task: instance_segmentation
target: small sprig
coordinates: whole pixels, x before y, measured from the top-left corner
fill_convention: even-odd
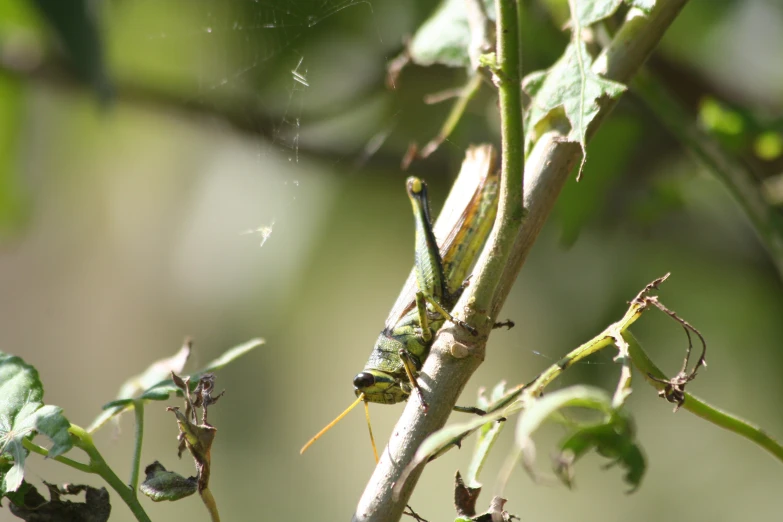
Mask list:
[[[179,428],[178,441],[179,441],[178,456],[181,458],[183,452],[187,449],[193,457],[198,472],[196,478],[186,479],[168,471],[156,462],[146,468],[147,479],[141,486],[141,491],[155,500],[177,500],[192,493],[192,484],[195,479],[197,490],[209,512],[213,522],[219,522],[220,518],[214,498],[209,488],[209,482],[211,470],[211,447],[218,430],[207,422],[208,407],[215,403],[225,392],[213,396],[215,380],[214,374],[210,373],[203,374],[192,392],[190,390],[190,379],[181,377],[171,372],[172,381],[183,393],[185,400],[185,413],[178,407],[168,407],[166,411],[171,411],[175,414]],[[201,421],[197,416],[196,408],[202,408]]]
[[[224,392],[213,397],[212,393],[214,389],[215,375],[210,373],[202,376],[193,392],[189,388],[189,378],[183,379],[172,372],[172,379],[177,387],[183,391],[186,404],[186,410],[184,414],[176,407],[169,407],[166,411],[172,411],[176,416],[180,431],[178,437],[179,443],[178,454],[180,458],[186,448],[193,456],[198,472],[198,487],[199,493],[208,488],[211,462],[211,446],[215,438],[217,429],[206,422],[208,407],[216,402],[222,396]],[[202,408],[201,424],[197,422],[196,408]]]
[[[694,327],[660,302],[656,296],[645,295],[653,289],[657,289],[658,285],[667,279],[670,274],[666,275],[653,281],[644,288],[631,303],[643,308],[654,306],[668,315],[682,326],[688,339],[688,346],[681,370],[671,379],[660,379],[648,373],[649,378],[666,386],[657,394],[671,403],[675,404],[674,413],[685,403],[685,385],[695,379],[699,368],[707,366],[706,357],[706,341],[700,332]],[[702,353],[690,373],[687,369],[693,346],[691,332],[697,335],[702,344]]]

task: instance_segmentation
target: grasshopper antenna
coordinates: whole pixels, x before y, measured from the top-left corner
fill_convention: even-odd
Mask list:
[[[350,406],[322,429],[303,446],[300,451],[300,455],[302,454],[323,435],[341,420],[365,398],[364,394],[361,394]],[[369,412],[367,408],[366,413],[369,422]],[[373,448],[375,452],[374,439],[373,441]],[[376,453],[376,461],[377,459],[377,451]],[[372,437],[372,431],[371,433],[371,439]]]
[[[379,461],[379,458],[373,434],[370,420],[369,407],[368,401],[364,401],[365,410],[365,414],[367,422],[369,433],[371,443],[373,451],[376,464],[377,465]],[[363,393],[360,399],[364,397]],[[350,407],[353,408],[353,405]]]

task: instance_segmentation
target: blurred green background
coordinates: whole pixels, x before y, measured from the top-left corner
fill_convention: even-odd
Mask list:
[[[428,179],[437,210],[469,144],[498,140],[496,101],[486,86],[454,134],[435,155],[403,172],[398,165],[410,141],[424,143],[436,133],[450,104],[425,105],[423,96],[464,84],[464,72],[442,67],[405,69],[394,90],[384,86],[385,66],[437,4],[431,1],[277,0],[142,0],[70,1],[65,15],[50,1],[1,0],[0,16],[0,349],[20,355],[40,370],[48,402],[62,406],[71,421],[86,427],[127,377],[177,350],[186,334],[196,339],[193,369],[249,338],[263,336],[268,343],[218,374],[218,385],[227,394],[209,415],[220,431],[214,447],[211,486],[225,520],[348,520],[374,466],[363,415],[356,411],[301,457],[300,446],[353,399],[352,385],[413,262],[413,226],[402,183],[410,172]],[[673,272],[659,293],[662,301],[700,329],[709,342],[708,367],[689,390],[783,438],[781,369],[783,365],[783,296],[780,277],[744,216],[723,186],[690,158],[631,94],[624,99],[591,143],[583,182],[570,181],[501,313],[518,327],[492,334],[486,360],[465,391],[461,403],[473,403],[479,386],[523,382],[621,316],[629,300],[652,278]],[[780,520],[781,465],[753,444],[670,407],[639,379],[630,403],[650,466],[639,491],[628,497],[618,469],[602,470],[603,459],[588,457],[577,466],[576,490],[533,482],[520,468],[508,488],[508,510],[526,520],[702,520]],[[705,100],[719,100],[735,116],[723,138],[769,181],[783,172],[780,154],[758,154],[757,136],[776,132],[783,113],[783,4],[774,0],[691,0],[665,39],[651,65],[696,115]],[[568,35],[558,30],[562,1],[526,1],[525,70],[546,68],[560,55]],[[410,503],[428,521],[451,519],[453,472],[468,465],[469,445],[429,465]],[[155,460],[186,475],[193,463],[176,459],[176,425],[161,403],[148,406],[143,463]],[[652,312],[633,329],[658,364],[675,374],[685,347],[681,328]],[[120,433],[108,426],[95,437],[107,460],[126,478],[132,450],[132,421],[124,417]],[[555,387],[583,381],[613,389],[618,372],[608,352],[570,371]],[[174,503],[143,502],[153,520],[207,520],[197,498]],[[66,468],[31,456],[29,479],[99,484]],[[375,435],[383,446],[403,405],[372,407]],[[478,504],[487,503],[512,430],[507,430],[484,474],[485,492]],[[539,465],[545,474],[557,428],[538,438]],[[113,521],[131,521],[130,512],[113,494]],[[98,23],[93,35],[79,16],[83,7]],[[267,241],[255,231],[271,226]]]

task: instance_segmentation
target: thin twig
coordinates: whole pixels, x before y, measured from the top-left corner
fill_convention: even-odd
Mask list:
[[[134,495],[136,495],[138,490],[141,453],[143,444],[144,422],[144,401],[140,399],[136,399],[133,403],[134,404],[135,424],[135,433],[134,450],[132,463],[131,476],[129,484]]]
[[[682,408],[716,425],[741,436],[755,443],[776,457],[779,461],[783,462],[783,445],[771,437],[761,428],[745,420],[723,411],[690,394],[685,392]],[[653,363],[633,336],[629,332],[625,332],[624,336],[629,345],[629,353],[634,364],[641,373],[647,378],[648,382],[660,390],[664,388],[663,382],[669,381],[664,373]]]
[[[216,503],[210,489],[205,487],[200,493],[201,498],[207,509],[210,515],[212,522],[220,522],[220,517]]]

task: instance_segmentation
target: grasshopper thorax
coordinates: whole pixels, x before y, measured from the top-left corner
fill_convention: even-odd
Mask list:
[[[365,401],[384,404],[393,404],[407,400],[411,390],[409,385],[400,381],[400,379],[382,371],[365,369],[354,377],[353,383],[357,397],[364,393]]]

